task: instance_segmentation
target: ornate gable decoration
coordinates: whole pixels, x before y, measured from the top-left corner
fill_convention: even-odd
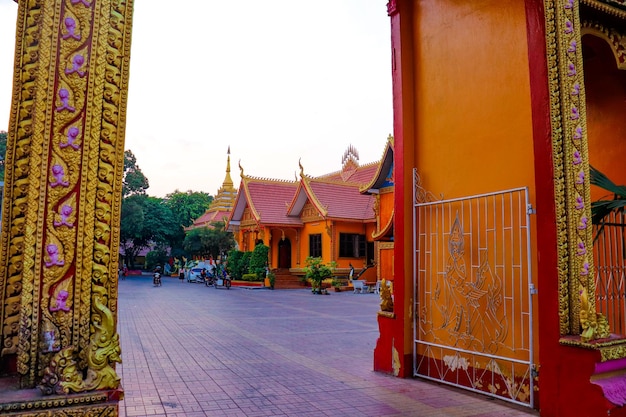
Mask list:
[[[357,170],[359,166],[359,157],[357,149],[350,144],[344,153],[342,160],[342,166],[341,177],[344,182],[348,180]]]
[[[302,221],[316,221],[320,220],[321,216],[319,212],[315,206],[308,201],[304,205],[301,216]]]

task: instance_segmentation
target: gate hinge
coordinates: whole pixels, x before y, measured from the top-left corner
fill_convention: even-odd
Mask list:
[[[536,214],[536,209],[533,208],[532,204],[527,204],[527,214],[532,215],[532,214]]]
[[[530,294],[533,295],[534,295],[538,293],[538,289],[535,287],[533,283],[530,283],[529,288]]]

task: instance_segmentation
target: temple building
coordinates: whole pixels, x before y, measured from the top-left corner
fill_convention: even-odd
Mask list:
[[[228,230],[232,231],[241,251],[252,251],[257,244],[262,243],[270,248],[270,267],[282,275],[303,275],[307,257],[321,257],[325,263],[335,262],[337,273],[347,275],[351,265],[358,271],[375,264],[377,255],[373,236],[377,230],[375,206],[377,198],[371,194],[360,192],[360,188],[371,182],[374,175],[379,169],[379,161],[359,166],[357,150],[351,146],[343,153],[342,170],[317,177],[310,176],[304,173],[304,167],[300,164],[299,179],[293,181],[262,178],[246,175],[241,167],[241,184],[234,207],[228,222]],[[365,277],[376,282],[376,273],[373,268]]]

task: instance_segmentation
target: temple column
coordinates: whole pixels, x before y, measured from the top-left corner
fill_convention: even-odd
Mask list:
[[[118,390],[120,381],[115,371],[115,363],[121,360],[116,326],[119,229],[132,10],[133,0],[20,0],[18,6],[13,92],[6,158],[5,193],[3,208],[2,247],[0,255],[0,372],[18,376],[21,388],[39,386],[45,394],[63,395],[98,390]]]

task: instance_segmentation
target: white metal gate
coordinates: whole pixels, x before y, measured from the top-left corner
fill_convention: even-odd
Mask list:
[[[417,192],[414,196],[414,306],[415,312],[414,335],[414,376],[461,387],[522,405],[533,407],[534,385],[532,323],[532,292],[529,216],[532,210],[528,200],[528,188],[519,188],[505,191],[445,201],[421,202]]]

